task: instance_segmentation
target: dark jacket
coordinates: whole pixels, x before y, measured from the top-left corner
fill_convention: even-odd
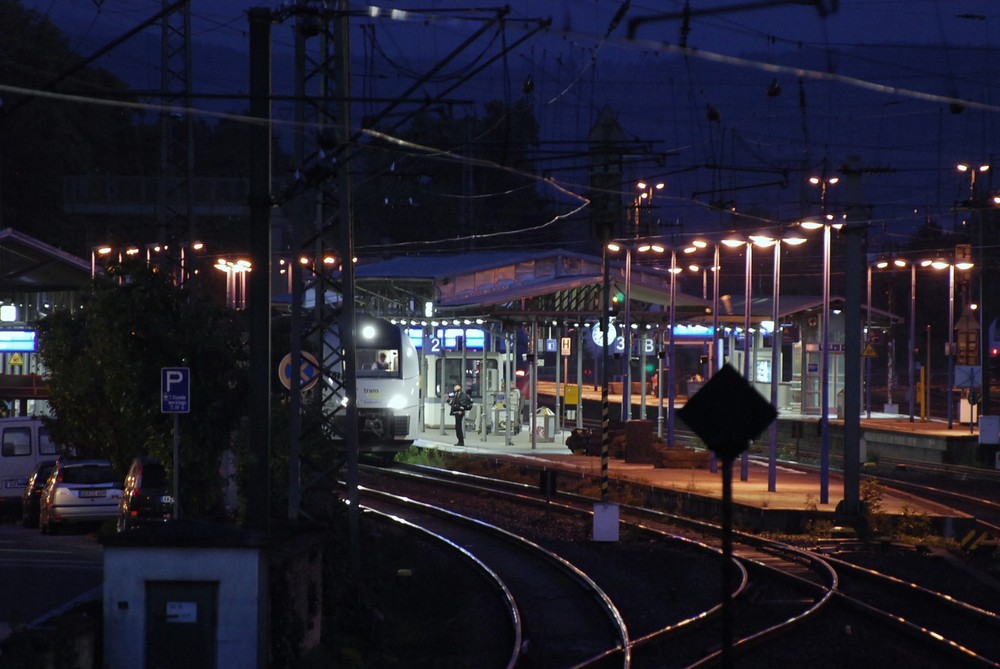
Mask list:
[[[452,398],[450,402],[451,409],[450,412],[453,415],[467,411],[472,408],[473,402],[470,396],[463,390],[459,390]]]

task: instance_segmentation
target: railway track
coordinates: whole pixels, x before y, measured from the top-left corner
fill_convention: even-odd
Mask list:
[[[614,644],[604,640],[602,651],[590,647],[588,659],[552,652],[548,666],[704,667],[721,662],[724,649],[720,646],[721,564],[717,526],[623,504],[621,510],[623,535],[620,543],[588,541],[594,500],[560,492],[549,500],[534,486],[421,468],[421,472],[368,470],[364,476],[411,498],[427,498],[485,520],[556,554],[589,576],[620,612],[624,630]],[[733,548],[739,585],[733,595],[735,634],[732,650],[739,658],[739,666],[775,666],[775,660],[784,654],[801,666],[862,666],[842,659],[860,661],[877,646],[891,651],[911,666],[995,666],[1000,654],[994,647],[996,613],[976,604],[949,606],[947,613],[932,614],[943,602],[961,599],[926,587],[919,605],[912,600],[916,582],[872,569],[857,569],[841,555],[833,559],[827,546],[822,553],[739,533]],[[528,636],[528,645],[537,655],[548,642],[537,630]],[[914,624],[913,612],[926,609],[926,618]],[[514,660],[516,666],[532,666],[524,656]],[[839,664],[829,664],[832,648]]]
[[[458,551],[479,566],[497,592],[501,593],[506,613],[504,621],[480,618],[480,623],[496,631],[507,629],[501,635],[510,639],[510,651],[506,663],[490,664],[490,660],[480,655],[477,661],[487,666],[573,666],[587,663],[597,657],[623,655],[628,643],[627,631],[619,613],[610,598],[584,573],[556,554],[521,536],[477,519],[434,505],[365,487],[360,491],[363,508],[376,511],[397,522],[404,521],[440,542],[448,550]]]

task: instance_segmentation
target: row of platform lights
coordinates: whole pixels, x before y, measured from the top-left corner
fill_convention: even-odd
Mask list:
[[[731,234],[712,242],[696,239],[679,247],[684,254],[693,254],[714,245],[714,258],[710,269],[714,272],[713,309],[713,333],[719,332],[719,278],[721,274],[720,247],[737,248],[746,247],[744,327],[744,376],[750,379],[750,346],[751,318],[752,250],[754,246],[762,248],[774,247],[773,281],[774,293],[772,320],[776,330],[779,319],[780,265],[780,249],[783,244],[800,245],[808,239],[791,229],[780,235],[763,232],[747,235]],[[663,254],[668,250],[664,244],[637,240],[610,242],[605,250],[616,254],[624,249],[626,255],[624,309],[624,327],[627,333],[633,329],[629,308],[631,297],[631,252]],[[671,326],[667,348],[667,381],[668,399],[666,443],[674,443],[675,368],[675,334]],[[631,398],[630,335],[623,338],[624,376],[622,406],[622,421],[631,418]],[[669,321],[672,325],[676,319],[676,275],[683,270],[677,265],[677,249],[672,247],[670,259]],[[769,487],[774,490],[776,475],[776,432],[772,429],[770,454]],[[745,452],[741,460],[741,480],[747,480],[749,461]],[[771,396],[772,404],[777,404],[777,376],[772,373]],[[777,347],[772,347],[772,371],[777,369]],[[719,356],[714,354],[712,372],[718,371]],[[658,435],[662,436],[662,416],[658,421]],[[693,263],[689,268],[694,271],[702,268]],[[819,227],[802,223],[803,228]],[[702,282],[707,282],[707,274]]]
[[[750,379],[751,282],[753,246],[774,248],[772,320],[776,331],[779,318],[780,269],[780,251],[782,244],[799,245],[807,240],[790,229],[779,237],[767,232],[749,235],[728,235],[714,244],[714,258],[711,268],[714,272],[713,333],[718,332],[720,258],[719,253],[720,245],[732,248],[746,247],[744,327],[744,377]],[[821,421],[823,440],[821,469],[828,473],[829,434],[828,430],[829,390],[828,368],[829,327],[830,228],[836,227],[827,211],[827,186],[839,183],[839,177],[810,177],[810,184],[821,186],[822,222],[805,221],[799,224],[804,229],[824,228],[822,380],[822,414]],[[671,326],[668,350],[668,443],[673,443],[674,387],[675,349],[674,330]],[[630,336],[625,336],[625,377],[623,385],[622,418],[627,421],[631,413]],[[650,207],[654,191],[665,187],[661,182],[652,186],[643,180],[636,184],[641,193],[636,200],[635,225],[638,233],[641,200],[647,199]],[[769,490],[774,491],[776,483],[776,425],[771,425],[769,460]],[[669,321],[673,324],[675,319],[676,288],[674,278],[680,270],[676,264],[676,250],[671,250],[671,272]],[[631,329],[629,311],[631,274],[631,248],[626,246],[626,263],[625,328],[628,333]],[[772,347],[772,369],[771,398],[772,404],[777,404],[778,387],[774,371],[777,367],[777,347]],[[685,254],[689,254],[708,247],[709,241],[696,240],[682,248]],[[639,253],[651,251],[662,254],[665,250],[662,245],[641,243],[635,248]],[[748,454],[744,451],[741,458],[741,480],[748,480]],[[615,252],[621,250],[622,244],[612,243],[605,249]],[[707,290],[707,270],[703,275],[703,295]],[[719,356],[715,355],[712,373],[716,371]],[[702,270],[699,265],[689,265],[692,271]],[[825,474],[821,480],[828,480]]]
[[[218,256],[212,266],[216,269],[226,274],[226,297],[228,306],[238,310],[246,309],[247,289],[247,273],[253,270],[250,260],[236,255]],[[147,265],[153,264],[157,257],[165,256],[170,250],[170,245],[153,243],[142,247],[135,246],[117,247],[110,245],[95,246],[91,252],[91,276],[96,278],[98,263],[98,259],[116,258],[119,264],[128,258],[138,256],[145,251]],[[178,244],[180,269],[178,282],[182,285],[188,273],[187,250],[199,252],[204,250],[204,245],[201,241],[188,244]],[[278,265],[280,274],[287,276],[289,289],[291,291],[291,273],[288,260],[279,257]],[[331,267],[337,262],[334,256],[328,254],[323,256],[321,261],[324,267]],[[313,266],[314,261],[311,257],[301,256],[298,263],[305,267]],[[195,268],[190,273],[197,274],[199,269]]]
[[[718,332],[720,257],[720,246],[746,249],[744,328],[744,377],[750,378],[749,363],[752,247],[774,247],[772,318],[776,333],[778,329],[780,282],[780,249],[783,244],[799,245],[807,240],[790,228],[784,235],[776,236],[766,232],[747,236],[731,235],[715,241],[713,264],[707,268],[695,263],[689,265],[690,271],[703,271],[703,299],[707,292],[707,273],[710,269],[714,274],[713,332]],[[810,177],[810,183],[821,188],[822,219],[818,221],[802,221],[797,226],[807,230],[823,229],[823,265],[821,359],[821,503],[828,503],[829,471],[829,342],[831,231],[842,227],[827,210],[827,188],[839,182],[839,177]],[[666,246],[657,242],[635,239],[610,242],[604,253],[626,251],[624,325],[628,333],[633,329],[629,313],[632,253],[666,253]],[[967,271],[973,267],[972,262],[962,259],[956,262],[936,259],[918,262],[920,266],[949,270],[949,354],[948,387],[953,389],[954,377],[954,270]],[[915,262],[897,257],[893,263],[898,267],[911,266],[913,273],[911,293],[909,382],[910,388],[910,416],[913,421],[914,406],[915,290]],[[674,335],[671,327],[668,349],[669,362],[668,373],[668,443],[673,443],[674,357]],[[626,421],[631,415],[631,397],[630,336],[624,338],[624,372],[622,418]],[[676,249],[671,249],[669,323],[675,322],[675,275],[682,270],[676,264]],[[776,473],[776,426],[772,424],[769,454],[769,491],[775,491]],[[636,199],[635,226],[639,230],[639,207],[642,199],[651,202],[653,190],[645,181],[636,185],[643,191]],[[772,346],[771,403],[777,405],[778,388],[774,372],[777,368],[778,346]],[[681,247],[686,255],[708,247],[711,242],[696,240]],[[741,460],[741,480],[747,480],[748,459],[745,451]],[[975,174],[990,169],[985,164],[972,172],[972,199],[975,195]],[[868,332],[871,333],[871,280],[869,276]],[[948,425],[952,427],[952,402],[948,402]],[[717,372],[718,356],[714,356],[712,373]],[[959,171],[969,171],[969,166],[960,164]],[[1000,196],[994,196],[993,202],[1000,205]],[[880,269],[889,265],[877,264]]]
[[[145,252],[145,260],[148,266],[152,266],[160,259],[168,257],[172,247],[167,244],[153,243],[140,247],[136,246],[116,247],[107,244],[94,247],[91,252],[91,277],[96,278],[99,258],[105,262],[113,257],[120,264],[129,258],[135,258]],[[235,309],[244,309],[246,305],[246,274],[251,271],[251,262],[245,259],[232,256],[217,258],[213,267],[226,274],[226,297],[228,306]],[[188,256],[189,252],[202,252],[205,248],[202,242],[178,243],[175,248],[179,254],[176,281],[179,285],[183,285],[189,274],[198,274],[199,270],[195,268],[189,270],[188,264],[191,260]]]
[[[916,344],[915,313],[916,295],[916,271],[918,267],[942,270],[947,269],[949,273],[949,286],[948,290],[949,302],[949,339],[947,348],[949,401],[947,405],[948,427],[953,428],[953,403],[950,398],[954,390],[955,318],[954,300],[955,288],[955,270],[968,271],[974,267],[974,263],[968,258],[957,258],[952,262],[942,259],[926,259],[918,261],[900,257],[893,258],[881,258],[869,267],[868,287],[869,291],[868,300],[871,304],[871,275],[872,267],[879,270],[910,268],[910,288],[908,382],[909,418],[912,423],[915,418],[915,378],[916,366],[915,357]],[[971,303],[967,307],[973,311],[978,310],[978,305]],[[871,330],[869,310],[869,331]]]

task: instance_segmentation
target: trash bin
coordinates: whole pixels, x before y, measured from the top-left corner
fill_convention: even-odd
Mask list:
[[[509,430],[511,434],[515,434],[519,425],[518,417],[514,410],[508,411],[506,404],[502,401],[496,401],[492,408],[492,429],[494,433],[501,434],[505,434]],[[508,420],[512,423],[508,427]]]
[[[541,407],[536,412],[535,431],[536,429],[536,441],[551,442],[555,442],[555,429],[556,417],[553,411],[546,407]]]

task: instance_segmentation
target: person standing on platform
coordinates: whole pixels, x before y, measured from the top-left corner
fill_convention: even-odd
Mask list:
[[[450,411],[455,421],[455,429],[457,441],[456,446],[464,446],[464,421],[465,413],[472,408],[473,404],[471,396],[463,390],[461,384],[455,384],[454,391],[450,404]]]

